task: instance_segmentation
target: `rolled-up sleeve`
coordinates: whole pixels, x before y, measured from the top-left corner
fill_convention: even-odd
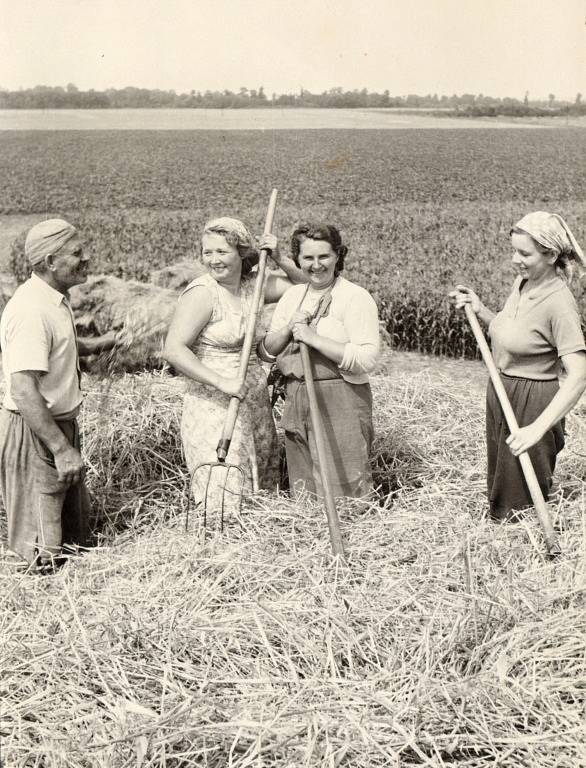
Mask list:
[[[582,332],[580,318],[577,311],[558,314],[553,317],[551,325],[552,329],[553,342],[556,348],[559,357],[575,352],[584,350],[586,349],[584,337]]]
[[[342,371],[346,371],[353,374],[368,374],[373,370],[378,359],[380,348],[380,339],[378,310],[375,302],[367,291],[363,290],[353,296],[344,313],[344,325],[349,341],[345,345],[343,358],[338,367]]]
[[[287,324],[291,314],[289,310],[290,301],[286,291],[286,293],[279,299],[272,316],[269,328],[269,332],[277,331]]]
[[[37,313],[20,311],[11,314],[5,321],[5,338],[6,348],[4,352],[5,360],[5,369],[8,374],[16,373],[29,370],[33,371],[48,372],[51,343],[51,335],[44,323],[42,317]]]

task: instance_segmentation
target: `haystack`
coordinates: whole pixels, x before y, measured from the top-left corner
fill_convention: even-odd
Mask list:
[[[81,336],[99,335],[112,330],[119,332],[122,344],[110,354],[101,358],[100,365],[106,364],[110,371],[131,371],[162,366],[163,361],[161,355],[165,337],[181,291],[194,277],[197,271],[192,269],[193,264],[189,262],[189,268],[184,265],[174,265],[152,274],[157,281],[171,287],[135,281],[126,281],[110,275],[89,276],[87,282],[72,289],[70,295],[78,331]],[[268,327],[275,306],[264,307],[260,322],[264,329]]]
[[[202,264],[198,261],[192,259],[188,260],[184,260],[151,272],[150,279],[151,283],[160,287],[169,288],[178,291],[182,290],[193,280],[205,273],[205,269]]]
[[[112,276],[99,275],[89,277],[87,282],[71,289],[71,304],[76,317],[76,324],[80,335],[99,335],[112,330],[120,332],[122,344],[110,357],[109,362],[111,367],[117,370],[131,370],[151,365],[160,365],[163,341],[176,305],[177,295],[173,290],[135,281],[125,281]]]

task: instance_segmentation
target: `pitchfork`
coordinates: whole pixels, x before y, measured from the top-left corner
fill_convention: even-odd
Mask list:
[[[542,530],[546,544],[548,555],[553,558],[561,554],[561,550],[548,513],[548,508],[546,503],[528,452],[522,452],[518,457],[540,526]],[[489,374],[510,432],[515,432],[518,428],[518,422],[507,395],[487,342],[482,331],[477,318],[469,303],[465,303],[464,307],[467,318],[473,332]]]
[[[197,465],[191,474],[186,512],[186,530],[188,530],[190,499],[193,495],[193,484],[197,473],[207,469],[207,474],[203,502],[203,517],[204,537],[207,524],[208,501],[213,475],[224,474],[224,481],[221,486],[219,513],[220,511],[220,530],[223,531],[226,493],[238,497],[237,512],[241,510],[245,479],[244,471],[240,465],[226,462],[237,418],[240,402],[238,396],[231,396],[222,432],[216,451],[217,461],[204,462]],[[261,249],[259,257],[259,261],[252,302],[239,363],[238,379],[242,385],[245,381],[252,347],[255,339],[256,323],[263,291],[267,257],[267,250]],[[272,229],[278,191],[274,188],[271,194],[264,227],[264,234],[269,234]],[[253,491],[258,491],[258,479],[255,454],[252,458],[253,472]],[[228,481],[232,472],[237,479],[235,488],[227,490]],[[252,452],[255,446],[250,446]]]

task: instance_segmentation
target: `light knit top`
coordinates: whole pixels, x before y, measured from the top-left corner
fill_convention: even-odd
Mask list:
[[[536,380],[552,380],[558,378],[560,371],[559,357],[586,349],[578,309],[574,298],[566,283],[556,276],[533,289],[520,292],[523,281],[520,277],[516,279],[512,290],[503,308],[493,319],[489,326],[493,354],[497,368],[506,375]]]
[[[338,367],[343,378],[350,383],[361,384],[368,382],[368,375],[374,368],[378,358],[380,346],[378,311],[375,302],[367,290],[338,275],[331,292],[331,303],[328,313],[318,321],[316,329],[317,334],[345,344],[343,359]],[[298,309],[313,312],[325,291],[312,289],[304,284],[298,284],[288,289],[278,302],[271,323],[270,331],[278,330],[285,326]]]
[[[29,279],[19,287],[4,309],[0,324],[0,333],[6,388],[3,405],[9,410],[18,410],[11,394],[11,374],[26,371],[40,371],[38,382],[39,392],[54,418],[70,418],[76,415],[82,400],[76,335],[72,311],[66,297],[33,273]]]

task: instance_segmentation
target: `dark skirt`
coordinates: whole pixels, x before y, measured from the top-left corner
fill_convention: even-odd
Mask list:
[[[518,511],[534,506],[518,459],[511,452],[505,441],[510,434],[493,385],[489,382],[486,400],[486,431],[488,462],[487,483],[490,514],[493,519],[514,521],[519,519]],[[558,380],[533,380],[508,376],[501,373],[501,379],[520,427],[529,425],[542,413],[559,390]],[[544,497],[547,501],[550,492],[557,455],[564,447],[564,425],[563,420],[552,427],[528,452]]]

